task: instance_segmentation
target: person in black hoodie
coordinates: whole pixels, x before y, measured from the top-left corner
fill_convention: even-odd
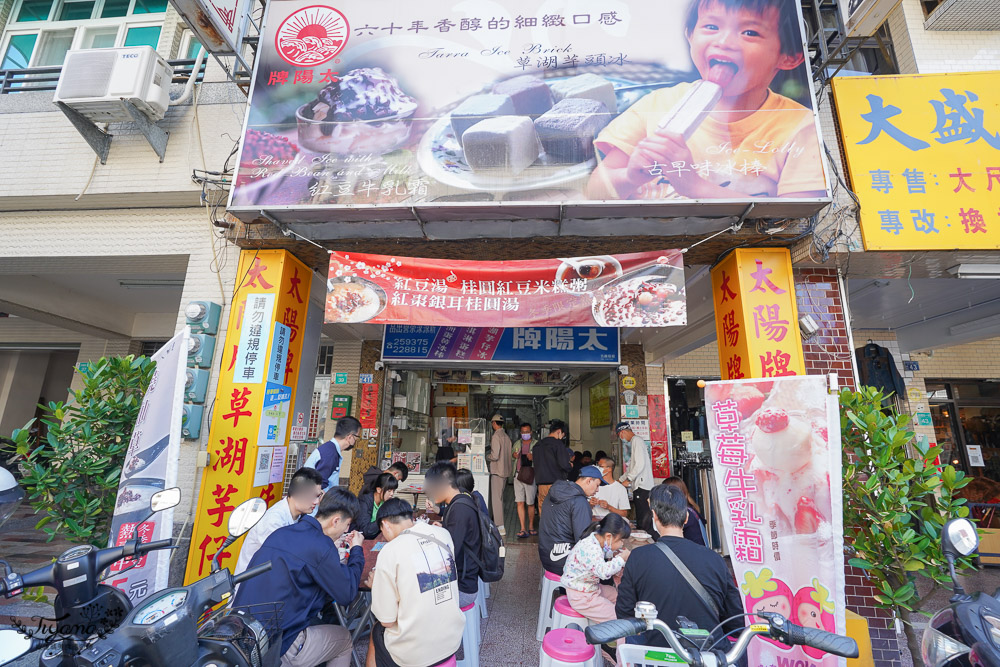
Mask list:
[[[599,487],[606,484],[601,471],[595,466],[586,466],[580,469],[577,481],[560,480],[553,484],[551,490],[546,499],[540,519],[538,548],[541,561],[544,569],[561,576],[566,559],[574,545],[580,540],[584,532],[592,523],[591,509],[588,498],[596,493]]]
[[[401,483],[406,481],[409,470],[404,462],[398,461],[393,463],[384,471],[376,466],[372,466],[363,474],[362,494],[370,493],[374,491],[376,479],[384,472],[390,473]]]
[[[441,505],[448,504],[443,516],[443,527],[450,532],[455,549],[454,557],[458,570],[459,603],[462,608],[475,602],[478,592],[479,562],[482,539],[480,532],[479,508],[473,498],[460,490],[457,480],[457,470],[451,462],[441,461],[431,466],[425,475],[424,491],[432,502]]]
[[[537,500],[540,512],[543,508],[544,502],[554,482],[567,479],[567,473],[571,470],[573,453],[565,443],[569,431],[562,420],[553,420],[549,426],[549,436],[541,440],[532,450],[532,464],[535,470],[535,482],[537,486]]]
[[[374,539],[380,532],[379,525],[375,518],[379,509],[384,502],[394,496],[398,486],[398,480],[391,472],[383,472],[376,478],[371,492],[365,493],[359,498],[360,506],[360,512],[353,524],[352,528],[361,532],[365,539]]]

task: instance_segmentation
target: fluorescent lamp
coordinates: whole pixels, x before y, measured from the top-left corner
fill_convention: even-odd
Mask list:
[[[969,279],[1000,279],[1000,264],[962,264],[949,268],[948,272],[958,278]]]
[[[123,279],[118,281],[120,287],[127,289],[178,289],[183,288],[184,280],[180,279],[147,280],[135,279]]]

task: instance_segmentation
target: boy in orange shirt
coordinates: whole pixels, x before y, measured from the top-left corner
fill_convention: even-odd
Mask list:
[[[820,148],[812,110],[768,88],[778,71],[798,68],[804,60],[797,12],[792,0],[693,0],[685,28],[693,63],[703,78],[721,85],[721,99],[685,142],[683,135],[658,128],[661,120],[694,84],[686,83],[650,92],[609,124],[598,136],[594,144],[603,157],[586,186],[586,195],[593,199],[743,199],[751,197],[815,198],[827,195]]]

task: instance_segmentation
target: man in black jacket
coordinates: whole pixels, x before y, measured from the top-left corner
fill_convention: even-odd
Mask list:
[[[625,567],[619,587],[616,608],[617,618],[633,618],[636,601],[648,601],[656,606],[659,618],[675,631],[679,630],[676,620],[678,616],[685,616],[703,630],[713,630],[721,621],[743,613],[740,594],[723,558],[710,549],[683,538],[683,526],[688,517],[688,504],[684,492],[675,487],[661,484],[654,487],[649,497],[655,530],[661,535],[659,542],[670,548],[706,591],[717,611],[712,610],[709,604],[700,597],[657,544],[639,547],[631,552]],[[643,645],[668,646],[660,632],[651,631],[630,640]],[[726,624],[722,633],[744,626],[741,618]]]
[[[437,505],[447,504],[443,519],[443,527],[450,532],[455,549],[454,556],[458,571],[459,605],[463,608],[475,602],[478,593],[479,561],[482,542],[480,531],[479,508],[475,500],[469,495],[461,492],[456,480],[457,470],[452,462],[440,461],[431,466],[425,476],[425,494]]]
[[[535,469],[535,482],[537,486],[537,501],[540,512],[543,508],[544,502],[552,486],[556,481],[565,480],[572,466],[571,462],[573,453],[564,442],[569,433],[565,423],[559,420],[553,420],[550,424],[549,436],[541,440],[532,450],[532,463]]]
[[[539,525],[539,555],[544,568],[551,573],[562,575],[565,560],[573,546],[579,541],[584,531],[592,522],[591,508],[587,498],[594,495],[599,487],[608,483],[604,481],[601,471],[595,465],[581,468],[577,481],[572,482],[560,480],[553,484],[544,506]]]

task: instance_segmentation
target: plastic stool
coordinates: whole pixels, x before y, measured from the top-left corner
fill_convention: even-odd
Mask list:
[[[478,589],[476,603],[480,610],[481,616],[484,619],[488,617],[488,612],[485,601],[489,596],[488,590],[488,585],[480,579],[478,581]]]
[[[603,667],[603,658],[598,647],[588,644],[582,631],[564,628],[550,631],[545,635],[540,652],[539,667]]]
[[[454,656],[436,666],[437,667],[457,667],[457,662],[455,656]]]
[[[476,606],[476,602],[461,608],[465,618],[465,625],[462,638],[462,644],[464,651],[464,659],[456,661],[457,667],[479,667],[480,635],[480,613]]]
[[[547,631],[552,628],[553,612],[553,605],[555,600],[561,593],[561,576],[548,571],[543,570],[543,575],[541,579],[541,591],[536,629],[536,641],[543,641]]]
[[[589,625],[589,620],[581,614],[572,608],[566,595],[557,598],[554,603],[553,610],[552,629],[558,629],[569,628],[577,630],[582,630]]]

